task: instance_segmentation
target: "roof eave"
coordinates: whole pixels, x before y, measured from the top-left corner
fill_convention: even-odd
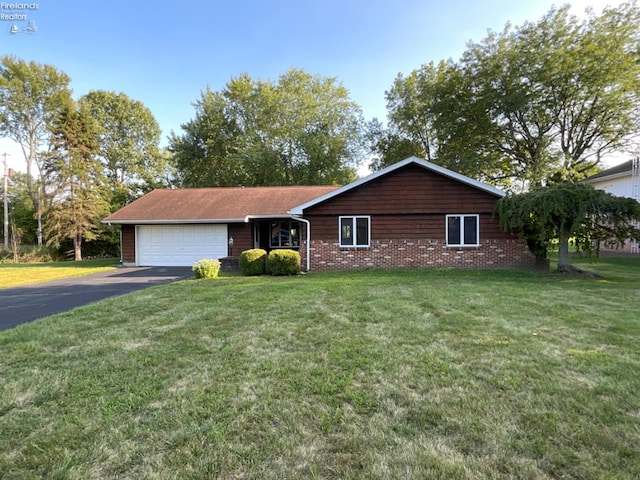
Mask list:
[[[245,222],[245,218],[214,219],[123,219],[125,220],[110,219],[107,217],[100,222],[106,224],[140,225],[155,225],[178,224],[216,224],[237,223],[241,223]]]
[[[248,215],[244,217],[244,222],[247,223],[251,220],[264,220],[275,219],[286,218],[290,218],[293,216],[289,213],[286,213],[282,214],[268,214],[252,215]]]
[[[632,177],[632,171],[630,170],[628,171],[620,172],[613,174],[603,176],[595,177],[588,178],[582,181],[582,183],[590,184],[594,183],[598,183],[603,181],[607,181],[625,177]]]

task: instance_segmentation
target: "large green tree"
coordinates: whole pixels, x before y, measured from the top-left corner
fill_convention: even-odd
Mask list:
[[[498,181],[507,186],[514,180],[525,186],[539,186],[551,181],[577,181],[593,172],[605,154],[627,147],[638,131],[640,97],[640,12],[635,1],[616,8],[607,8],[599,17],[591,12],[582,20],[570,14],[568,6],[552,10],[540,20],[514,29],[508,26],[501,33],[491,32],[480,42],[470,43],[459,61],[424,66],[407,76],[398,76],[387,96],[390,128],[400,137],[424,144],[425,132],[429,134],[429,149],[425,152],[436,162],[475,177]]]
[[[79,103],[91,113],[96,123],[98,135],[98,147],[97,158],[101,160],[106,175],[114,192],[123,191],[127,198],[134,198],[157,186],[165,186],[168,166],[167,157],[163,155],[159,147],[161,130],[153,114],[142,102],[131,99],[126,94],[98,90],[90,92],[79,99]]]
[[[549,241],[556,239],[559,247],[558,264],[558,272],[571,271],[569,252],[570,238],[578,251],[586,252],[590,256],[598,256],[601,244],[609,246],[621,246],[629,239],[640,239],[640,230],[634,226],[634,221],[640,221],[640,203],[633,199],[624,197],[618,197],[606,192],[581,183],[560,183],[549,186],[537,188],[525,193],[509,195],[500,199],[497,204],[496,211],[501,227],[507,230],[517,230],[529,243],[530,247],[547,245]],[[538,249],[537,256],[546,257],[546,248]]]
[[[349,98],[348,90],[334,79],[310,74],[298,69],[292,69],[280,76],[277,82],[254,80],[245,74],[230,80],[222,91],[214,92],[207,88],[195,104],[196,117],[182,126],[183,135],[171,134],[169,149],[174,153],[178,176],[184,186],[277,185],[346,183],[355,178],[355,170],[362,150],[362,121],[360,108]]]
[[[29,62],[10,56],[2,56],[0,60],[0,133],[18,143],[22,150],[26,164],[27,187],[36,211],[38,245],[42,244],[42,208],[46,203],[45,193],[47,188],[45,176],[43,171],[44,167],[43,153],[50,148],[51,131],[52,125],[58,114],[65,104],[71,97],[71,91],[69,87],[70,78],[64,73],[50,65]]]
[[[376,118],[367,122],[366,129],[365,138],[371,153],[369,168],[374,171],[380,170],[401,160],[414,156],[421,158],[426,158],[425,151],[418,142],[389,128],[385,128],[381,122]]]
[[[70,100],[59,114],[52,128],[52,149],[46,159],[46,171],[56,189],[52,193],[52,202],[46,213],[45,231],[48,244],[57,247],[65,240],[72,240],[75,260],[82,260],[82,240],[93,240],[100,221],[109,211],[109,202],[102,166],[95,156],[99,150],[98,137],[99,129],[89,110],[84,106],[78,106]]]
[[[377,169],[394,163],[406,157],[407,152],[474,178],[495,182],[506,177],[504,165],[495,151],[483,151],[482,145],[492,126],[486,114],[487,106],[473,101],[474,89],[468,77],[459,64],[450,61],[423,65],[406,76],[399,74],[386,95],[388,114],[388,128],[378,134],[370,128],[377,125],[374,121],[369,124],[370,143],[374,157],[373,169]]]

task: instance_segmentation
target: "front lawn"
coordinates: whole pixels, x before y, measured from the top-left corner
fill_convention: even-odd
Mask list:
[[[36,263],[12,264],[4,264],[0,263],[0,289],[27,285],[65,278],[81,276],[102,271],[113,269],[117,267],[119,263],[119,259],[110,258],[106,259],[87,260],[79,262],[74,261],[60,262]]]
[[[553,479],[640,479],[640,259],[581,264],[606,276],[603,280],[570,278],[515,271],[406,270],[317,273],[296,277],[224,277],[214,280],[190,280],[154,287],[0,333],[0,478],[273,479]]]

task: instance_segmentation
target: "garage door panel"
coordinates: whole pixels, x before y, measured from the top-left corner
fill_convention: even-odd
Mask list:
[[[146,225],[137,227],[137,264],[141,266],[190,266],[202,258],[221,258],[227,256],[227,225]]]

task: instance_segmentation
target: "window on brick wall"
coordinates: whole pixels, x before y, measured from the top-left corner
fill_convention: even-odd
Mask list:
[[[339,229],[340,247],[369,247],[370,243],[370,216],[341,216],[339,219]]]
[[[459,214],[446,215],[446,238],[447,246],[479,246],[479,215],[475,214],[469,215]]]

